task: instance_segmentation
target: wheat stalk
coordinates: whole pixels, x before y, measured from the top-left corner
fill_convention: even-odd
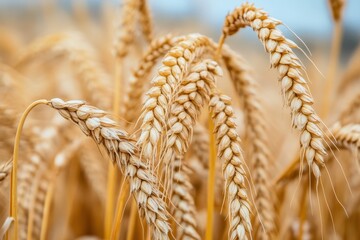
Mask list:
[[[235,128],[236,125],[233,110],[231,106],[231,99],[225,95],[223,95],[213,92],[211,95],[211,99],[209,105],[210,111],[213,113],[212,118],[214,122],[215,132],[217,143],[217,154],[223,164],[223,173],[225,180],[226,195],[229,203],[230,239],[248,239],[251,235],[250,204],[248,199],[247,192],[245,185],[246,177],[245,170],[243,169],[244,161],[241,153],[240,140]]]
[[[128,89],[126,92],[124,103],[123,113],[127,121],[131,123],[135,121],[139,117],[140,111],[139,103],[145,90],[146,82],[147,77],[155,65],[158,59],[167,53],[170,49],[172,47],[183,38],[180,37],[176,38],[169,34],[163,37],[161,37],[152,41],[149,47],[143,56],[140,60],[137,68],[133,73],[133,78],[130,80]]]
[[[134,40],[136,19],[138,12],[140,4],[140,0],[124,0],[122,11],[120,15],[121,17],[120,21],[117,22],[113,44],[113,52],[116,57],[120,59],[124,58],[128,54],[129,46],[131,46]]]
[[[193,127],[201,110],[205,103],[209,101],[210,90],[215,84],[215,76],[222,76],[222,71],[216,62],[207,59],[193,65],[191,69],[187,77],[186,77],[181,81],[178,92],[170,111],[165,140],[164,141],[165,145],[160,156],[160,163],[164,162],[165,166],[164,169],[172,171],[172,169],[167,166],[174,160],[176,155],[183,156],[188,149],[193,133]],[[166,182],[172,182],[171,175],[170,178],[166,178]]]
[[[224,24],[223,31],[219,46],[220,50],[223,42],[227,36],[234,34],[242,27],[250,26],[257,33],[260,40],[263,44],[266,50],[270,55],[271,66],[277,68],[279,73],[279,80],[281,84],[281,89],[285,97],[287,106],[290,107],[293,127],[301,131],[300,142],[306,160],[317,180],[321,174],[320,169],[324,164],[324,158],[326,151],[323,142],[323,133],[319,127],[320,119],[313,108],[313,100],[308,90],[307,82],[302,76],[300,72],[303,68],[298,58],[294,53],[291,48],[297,48],[296,44],[284,37],[280,31],[276,28],[281,22],[268,16],[266,12],[255,7],[251,4],[246,3],[237,8],[231,13],[227,17]]]
[[[164,130],[163,124],[166,124],[167,114],[169,112],[170,102],[189,65],[198,57],[203,53],[204,47],[208,43],[207,38],[200,35],[189,35],[185,40],[180,42],[169,51],[164,58],[156,76],[152,79],[152,88],[146,93],[147,98],[144,104],[141,116],[143,120],[141,127],[142,131],[137,143],[138,146],[142,146],[142,154],[145,158],[154,159],[157,145]]]
[[[272,164],[266,129],[266,119],[264,115],[257,87],[251,75],[248,67],[244,60],[227,48],[224,48],[223,59],[229,72],[236,91],[241,97],[246,120],[246,133],[249,139],[250,147],[250,155],[253,168],[252,174],[255,188],[255,200],[258,216],[255,220],[255,236],[259,239],[271,239],[276,230],[274,203],[274,197],[270,189],[269,178],[270,180],[270,170],[269,166]]]
[[[148,2],[147,0],[140,0],[139,15],[141,26],[141,28],[143,35],[149,44],[150,43],[152,42],[154,33],[151,13]]]
[[[190,192],[192,190],[192,186],[189,179],[189,169],[184,161],[181,157],[175,157],[174,161],[171,162],[170,166],[174,172],[174,176],[172,182],[171,202],[173,205],[171,212],[174,218],[179,225],[176,232],[176,239],[201,239],[199,234],[197,230],[197,224],[195,219],[196,210],[194,200]]]
[[[77,124],[85,135],[92,137],[98,145],[104,146],[112,160],[115,163],[121,168],[130,184],[130,191],[134,196],[136,200],[141,214],[144,215],[146,220],[153,230],[153,237],[156,239],[168,239],[169,227],[167,220],[167,215],[164,203],[160,197],[160,192],[156,187],[156,180],[155,176],[151,174],[146,164],[139,159],[137,150],[133,140],[129,138],[126,132],[116,128],[116,123],[107,117],[105,112],[96,108],[87,105],[82,101],[69,101],[65,102],[60,99],[52,99],[49,103],[51,107],[57,110],[65,118]]]

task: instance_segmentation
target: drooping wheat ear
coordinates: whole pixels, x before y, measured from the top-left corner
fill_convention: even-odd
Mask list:
[[[117,128],[117,124],[112,120],[106,117],[106,113],[100,109],[87,105],[82,101],[75,100],[65,102],[60,99],[52,99],[48,104],[56,110],[66,119],[70,120],[78,125],[85,135],[92,137],[98,145],[104,146],[113,162],[117,164],[119,168],[123,171],[130,185],[130,190],[134,197],[138,205],[139,210],[142,216],[145,216],[146,221],[152,229],[154,239],[168,239],[169,227],[167,220],[167,215],[164,203],[160,196],[161,192],[156,188],[157,180],[155,176],[149,171],[149,167],[139,159],[139,151],[135,145],[135,141],[129,138],[127,133]]]
[[[148,2],[147,0],[140,0],[139,15],[141,26],[142,32],[144,36],[148,43],[151,43],[153,39],[153,26],[151,13]]]
[[[193,197],[191,194],[192,186],[189,179],[189,174],[190,170],[185,163],[181,161],[185,160],[180,157],[177,157],[172,161],[171,166],[174,171],[173,183],[172,188],[171,197],[171,201],[173,205],[171,212],[175,220],[178,224],[176,234],[176,239],[201,239],[197,229],[196,216],[195,218],[196,209]]]
[[[335,123],[331,129],[331,133],[332,133],[336,140],[336,147],[342,148],[346,148],[353,151],[357,157],[357,160],[360,161],[360,124],[350,124],[342,126],[341,127],[340,123]]]
[[[331,9],[332,14],[334,21],[338,21],[341,20],[343,12],[343,9],[345,5],[345,0],[330,0],[328,1]]]
[[[193,135],[193,127],[196,123],[196,121],[205,103],[209,101],[210,93],[210,89],[215,86],[215,77],[222,76],[222,70],[216,62],[212,60],[206,59],[196,64],[193,65],[188,75],[181,81],[177,95],[175,98],[170,110],[169,119],[167,122],[167,126],[165,140],[165,146],[160,156],[160,162],[164,162],[166,171],[170,168],[166,167],[174,160],[176,155],[183,156],[187,151]]]
[[[10,172],[12,168],[12,160],[10,160],[2,164],[0,164],[0,183],[6,179],[6,178]]]
[[[193,136],[190,149],[193,154],[196,158],[198,158],[204,169],[208,169],[209,161],[208,152],[209,154],[209,141],[208,132],[206,128],[202,125],[199,123],[194,126]]]
[[[339,118],[339,120],[342,124],[350,122],[359,122],[360,120],[360,119],[356,118],[356,113],[359,113],[360,111],[360,93],[356,95],[351,102],[340,115]]]
[[[96,60],[96,55],[94,50],[80,34],[76,33],[63,33],[59,34],[44,37],[33,42],[19,59],[16,66],[19,68],[36,60],[45,56],[64,56],[71,64],[82,86],[82,89],[85,96],[90,102],[96,104],[103,109],[109,109],[110,103],[111,90],[108,86],[108,77],[100,64]]]
[[[152,82],[153,87],[147,92],[147,98],[144,104],[141,116],[143,120],[141,127],[142,131],[137,143],[137,145],[142,146],[142,153],[145,158],[150,159],[154,159],[154,155],[156,152],[157,145],[166,125],[166,121],[170,106],[170,102],[173,96],[191,63],[203,53],[204,47],[208,44],[208,40],[206,37],[196,34],[191,34],[184,40],[180,42],[175,46],[171,48],[162,61],[162,64]]]
[[[253,177],[255,192],[255,203],[257,207],[257,211],[258,215],[255,219],[254,233],[256,239],[271,239],[276,230],[274,203],[274,197],[271,190],[269,181],[270,177],[270,167],[272,164],[267,134],[266,119],[263,110],[263,106],[258,96],[260,96],[255,82],[245,61],[238,55],[232,52],[229,48],[224,48],[223,55],[223,59],[229,72],[236,91],[240,95],[245,115],[246,136],[249,138],[251,163],[253,167],[251,173]]]
[[[236,120],[234,117],[234,112],[231,106],[231,100],[228,96],[219,94],[214,91],[211,95],[209,106],[214,123],[217,146],[218,157],[223,164],[223,173],[225,180],[225,190],[229,205],[230,237],[231,240],[236,239],[249,239],[251,236],[252,226],[251,228],[250,205],[245,184],[246,178],[246,174],[243,168],[244,162],[241,151],[240,144],[240,139],[236,131]]]
[[[147,84],[146,80],[151,70],[155,65],[159,58],[163,56],[168,52],[170,48],[174,46],[178,41],[183,40],[182,38],[175,38],[170,34],[163,37],[156,39],[152,41],[148,49],[140,61],[136,69],[133,74],[133,78],[130,80],[128,89],[126,94],[124,103],[123,114],[128,122],[131,123],[135,121],[139,117],[140,111],[140,102],[144,92]]]
[[[84,144],[80,151],[79,161],[81,169],[84,171],[85,177],[89,184],[91,189],[93,190],[98,198],[102,204],[105,204],[106,190],[106,172],[107,170],[105,165],[101,162],[99,157],[94,157],[94,155],[97,156],[92,149],[88,144]]]
[[[303,68],[298,58],[292,50],[298,46],[284,37],[282,33],[275,27],[281,23],[280,21],[269,17],[265,11],[256,8],[251,4],[246,3],[237,8],[231,13],[226,18],[220,43],[219,50],[223,42],[227,36],[234,34],[241,28],[248,26],[252,27],[257,34],[265,49],[270,55],[271,66],[277,68],[280,76],[279,80],[281,84],[281,90],[285,96],[286,104],[290,107],[293,127],[301,131],[300,142],[306,160],[316,178],[319,179],[321,174],[320,169],[324,164],[324,157],[326,153],[323,143],[324,138],[323,133],[319,126],[320,119],[313,108],[313,100],[310,94],[306,80],[302,77],[301,72]]]
[[[140,0],[124,0],[123,5],[120,16],[120,20],[118,22],[116,27],[113,45],[113,53],[117,58],[122,59],[128,54],[129,50],[129,46],[131,46],[134,40],[135,36],[135,30],[136,20],[138,16],[139,12],[140,4]]]

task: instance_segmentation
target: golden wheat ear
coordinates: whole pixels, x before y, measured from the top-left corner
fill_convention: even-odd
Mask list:
[[[223,165],[223,173],[225,180],[225,191],[229,206],[229,239],[246,239],[251,238],[252,227],[251,222],[251,209],[246,187],[246,173],[244,169],[244,165],[245,163],[241,152],[240,139],[236,130],[236,123],[233,109],[231,105],[231,98],[225,95],[217,93],[215,89],[212,90],[210,101],[209,108],[212,113],[212,118],[214,122],[214,127],[217,144],[217,154],[219,159]]]
[[[256,212],[257,215],[254,219],[254,236],[261,239],[272,238],[275,234],[277,230],[275,218],[275,197],[271,190],[269,178],[271,179],[270,175],[272,163],[272,158],[270,152],[268,138],[266,117],[263,111],[263,105],[257,87],[255,80],[252,78],[250,69],[245,61],[238,55],[232,51],[226,46],[224,46],[222,57],[227,68],[236,91],[240,97],[245,117],[245,134],[249,141],[249,149],[249,154],[252,167],[251,175],[254,182]]]
[[[167,114],[170,108],[170,102],[174,93],[184,76],[186,70],[196,58],[202,55],[204,48],[208,43],[208,39],[206,37],[199,35],[189,35],[186,39],[180,42],[167,53],[162,61],[162,65],[161,65],[152,81],[152,88],[146,93],[147,97],[143,106],[143,110],[141,115],[142,121],[141,130],[142,128],[141,134],[138,140],[137,145],[142,147],[142,155],[148,159],[154,159],[158,143],[166,125]]]
[[[313,100],[311,96],[307,82],[302,76],[301,71],[304,70],[299,59],[292,50],[292,48],[297,48],[296,44],[290,40],[284,37],[282,33],[276,27],[282,23],[280,21],[269,17],[267,13],[251,4],[246,3],[237,8],[227,16],[224,24],[223,31],[219,46],[220,49],[226,37],[234,34],[242,28],[248,26],[252,28],[257,34],[265,49],[270,55],[271,66],[276,68],[279,73],[279,80],[281,84],[281,89],[287,105],[291,110],[292,123],[293,127],[301,132],[300,140],[301,148],[304,154],[306,160],[316,178],[319,179],[321,175],[320,169],[324,164],[324,159],[326,152],[324,145],[324,135],[320,127],[321,120],[313,108]]]
[[[117,123],[106,117],[106,112],[91,106],[87,105],[82,101],[76,100],[64,102],[62,99],[52,99],[48,104],[58,111],[64,118],[73,122],[78,125],[85,135],[90,136],[99,145],[104,147],[114,163],[121,169],[130,185],[130,191],[133,195],[137,203],[141,215],[144,216],[152,231],[154,239],[168,239],[170,228],[167,222],[168,217],[165,204],[160,196],[161,192],[156,188],[157,184],[157,179],[150,171],[148,165],[140,160],[139,155],[139,149],[136,148],[134,140],[130,139],[127,133],[117,128]]]
[[[138,66],[133,73],[133,78],[130,80],[128,89],[127,89],[124,102],[123,114],[128,123],[128,125],[135,122],[140,115],[141,107],[141,101],[145,91],[146,87],[151,82],[147,79],[151,71],[155,66],[158,60],[162,57],[178,42],[185,39],[180,37],[173,37],[171,34],[155,39],[151,42],[149,47],[140,60],[137,66]]]

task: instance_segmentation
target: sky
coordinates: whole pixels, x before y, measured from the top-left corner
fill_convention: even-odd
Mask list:
[[[273,17],[282,20],[286,25],[297,33],[305,32],[309,34],[319,35],[326,34],[331,34],[332,24],[331,16],[329,11],[328,0],[249,0],[258,7],[263,8]],[[194,18],[197,22],[205,24],[210,24],[220,29],[227,13],[245,1],[243,0],[149,0],[151,8],[155,16],[160,16],[164,19],[183,21],[190,16]],[[349,28],[360,36],[360,0],[346,0],[345,17],[344,22],[345,26]],[[24,0],[0,0],[0,10],[5,10],[14,6],[20,8],[25,5],[35,7],[36,3],[40,4],[43,0],[32,1]],[[87,0],[85,1],[96,9],[103,0]],[[46,1],[52,1],[66,5],[70,5],[71,0],[45,0]],[[123,1],[121,0],[106,0],[113,2],[115,6]]]
[[[254,0],[250,1],[258,7],[263,8],[273,17],[282,20],[289,27],[297,32],[311,32],[315,34],[326,34],[331,32],[332,22],[327,0]],[[198,14],[197,18],[200,20],[216,26],[222,25],[225,15],[244,1],[236,0],[150,0],[151,7],[156,11],[169,17],[176,17],[180,18],[189,14]],[[360,0],[347,0],[347,4],[345,10],[345,24],[360,34]]]

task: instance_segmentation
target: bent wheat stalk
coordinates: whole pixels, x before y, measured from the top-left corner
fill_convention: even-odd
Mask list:
[[[324,166],[324,158],[326,151],[323,143],[324,139],[324,135],[320,127],[320,119],[313,108],[313,100],[309,92],[306,80],[302,77],[301,72],[303,68],[298,58],[292,50],[292,48],[297,48],[296,44],[283,36],[283,34],[276,28],[281,22],[268,16],[266,12],[253,6],[254,5],[246,3],[237,8],[227,16],[224,24],[222,36],[221,35],[218,52],[221,52],[221,47],[227,36],[235,34],[241,28],[248,26],[252,28],[258,35],[258,37],[265,47],[266,52],[270,53],[271,66],[277,68],[279,74],[282,93],[284,94],[287,106],[291,109],[292,124],[294,128],[300,130],[301,134],[300,139],[301,148],[304,153],[305,158],[316,179],[319,179],[321,174],[320,167]]]
[[[169,227],[167,220],[168,219],[165,204],[160,197],[161,192],[156,188],[157,182],[156,177],[151,174],[147,165],[138,158],[138,149],[136,148],[134,140],[128,137],[127,133],[117,128],[117,124],[106,116],[105,112],[94,107],[86,105],[85,102],[76,100],[64,102],[62,99],[53,99],[49,101],[49,105],[58,111],[62,116],[78,125],[85,135],[92,137],[98,145],[104,146],[112,160],[123,172],[130,185],[130,191],[134,196],[138,206],[140,213],[146,220],[152,229],[154,239],[168,239]]]

